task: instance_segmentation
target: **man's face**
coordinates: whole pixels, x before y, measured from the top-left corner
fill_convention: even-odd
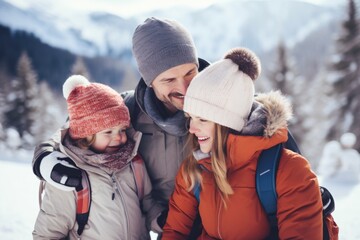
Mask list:
[[[197,65],[193,63],[189,63],[176,66],[163,72],[155,78],[151,85],[155,93],[157,98],[164,103],[165,107],[171,112],[175,112],[183,109],[184,101],[184,97],[187,89],[191,81],[198,72]]]

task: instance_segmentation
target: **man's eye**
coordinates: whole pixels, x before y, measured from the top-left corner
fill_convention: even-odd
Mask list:
[[[195,70],[191,71],[186,74],[186,76],[190,76],[194,74],[195,72]]]
[[[171,83],[176,79],[174,78],[169,78],[167,80],[166,78],[163,82],[166,84]]]

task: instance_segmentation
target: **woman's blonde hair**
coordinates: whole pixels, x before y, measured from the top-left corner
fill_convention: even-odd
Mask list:
[[[226,207],[226,199],[228,199],[228,195],[233,194],[233,190],[229,183],[227,179],[227,170],[226,161],[227,157],[226,150],[226,144],[229,132],[229,128],[220,125],[215,123],[215,134],[212,148],[211,149],[211,165],[215,180],[217,189],[220,191],[222,199]],[[196,184],[202,184],[201,170],[197,162],[192,153],[200,148],[199,144],[194,134],[190,134],[189,139],[187,143],[191,145],[191,152],[189,156],[184,160],[184,164],[182,169],[182,173],[188,186],[188,191],[192,191]]]

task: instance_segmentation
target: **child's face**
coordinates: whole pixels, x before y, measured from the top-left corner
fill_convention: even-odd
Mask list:
[[[126,131],[127,126],[123,125],[120,125],[115,127],[106,129],[95,134],[95,139],[94,143],[90,146],[95,152],[102,153],[110,153],[118,151],[121,147],[121,146],[127,142],[127,138]],[[91,139],[91,135],[87,138]]]
[[[211,151],[213,144],[215,136],[215,123],[189,114],[190,120],[190,125],[189,132],[197,137],[200,148],[203,153],[208,153]]]

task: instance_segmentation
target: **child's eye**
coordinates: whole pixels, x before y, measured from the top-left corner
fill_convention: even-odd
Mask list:
[[[201,119],[199,120],[202,122],[207,122],[209,120]]]

